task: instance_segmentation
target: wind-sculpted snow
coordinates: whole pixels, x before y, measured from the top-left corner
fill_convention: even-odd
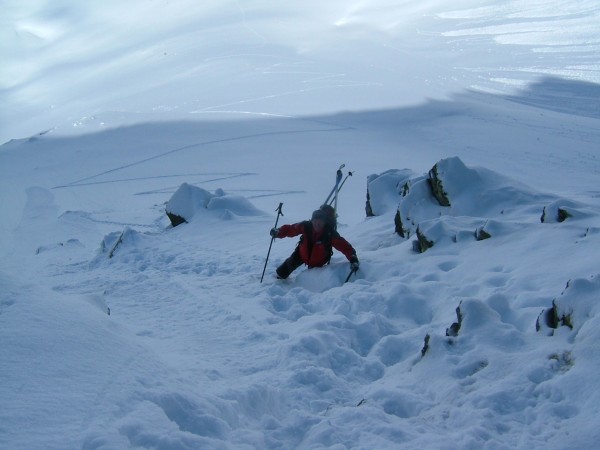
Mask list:
[[[151,202],[131,185],[128,198],[103,197],[112,183],[65,187],[27,189],[19,226],[10,235],[19,251],[13,257],[22,274],[3,268],[1,310],[4,360],[9,362],[1,392],[4,405],[2,444],[32,448],[326,448],[427,448],[445,446],[450,439],[460,448],[492,446],[588,446],[594,431],[587,418],[598,416],[598,402],[584,400],[590,386],[596,386],[598,356],[593,349],[598,321],[593,273],[600,236],[600,215],[592,197],[590,202],[535,190],[498,172],[465,164],[460,157],[427,162],[426,167],[434,167],[451,206],[441,206],[433,196],[429,181],[413,169],[384,170],[384,177],[369,177],[373,204],[381,214],[347,225],[341,208],[339,231],[357,248],[361,270],[344,284],[350,268],[345,258],[337,252],[327,267],[296,271],[288,281],[274,279],[274,268],[295,249],[296,239],[275,242],[263,284],[258,283],[275,217],[253,205],[266,199],[230,195],[218,187],[213,193],[188,183],[176,191],[155,188],[163,179],[139,179],[146,192],[162,192],[163,201]],[[170,228],[164,209],[169,206],[192,207],[189,223]],[[403,239],[393,230],[396,207],[410,215],[411,235]],[[435,244],[423,254],[413,250],[417,226]],[[554,298],[558,316],[574,326],[551,327],[538,320],[547,318]],[[19,424],[27,419],[36,433],[21,434]],[[236,192],[256,192],[246,178]],[[89,205],[70,200],[75,192],[90,199]],[[285,207],[281,223],[295,220]],[[362,209],[364,188],[355,204]],[[558,221],[559,210],[569,212]],[[322,193],[331,186],[322,181]]]
[[[600,218],[590,206],[590,214],[578,220],[545,225],[536,214],[526,220],[523,211],[538,211],[540,195],[527,190],[518,203],[519,212],[489,224],[492,239],[441,239],[425,254],[414,253],[408,241],[398,240],[377,246],[393,233],[393,210],[345,231],[358,248],[363,266],[355,278],[343,285],[349,267],[340,254],[327,267],[301,271],[284,281],[268,278],[262,286],[257,279],[262,256],[236,243],[266,242],[269,218],[261,215],[230,221],[218,216],[197,217],[188,224],[158,232],[138,232],[130,228],[107,235],[93,263],[72,266],[71,285],[55,285],[51,305],[53,321],[76,320],[83,313],[87,319],[70,332],[80,334],[78,346],[47,347],[44,365],[51,371],[33,378],[43,386],[67,369],[73,386],[88,385],[89,396],[75,388],[59,397],[87,414],[78,433],[68,434],[68,442],[88,448],[136,447],[149,448],[374,448],[421,448],[441,446],[450,438],[459,448],[514,445],[562,447],[572,442],[589,443],[588,416],[597,414],[597,403],[583,403],[581,386],[595,383],[593,339],[600,319],[594,306],[597,281],[574,280],[556,302],[561,314],[568,314],[576,327],[558,328],[552,337],[536,331],[536,319],[551,303],[561,281],[588,270],[589,247],[597,244],[598,233],[587,236],[588,243],[577,243],[569,237]],[[37,348],[34,340],[51,341],[58,331],[46,326],[32,334],[16,325],[26,316],[44,321],[50,311],[32,309],[44,296],[24,283],[2,282],[14,300],[3,302],[3,318],[14,317],[10,331],[12,346]],[[483,186],[511,185],[508,179],[478,168],[480,183],[465,184],[459,198],[467,204]],[[474,224],[507,199],[501,189],[488,190],[489,203],[467,206]],[[10,408],[19,408],[19,394],[10,392],[10,382],[2,394]],[[277,248],[269,270],[288,252]],[[413,210],[434,208],[429,202],[414,202]],[[51,406],[60,385],[46,391]],[[38,417],[45,434],[53,423]],[[102,364],[99,368],[87,355],[89,348]],[[27,442],[15,432],[7,442]],[[46,446],[57,449],[63,443],[57,438]],[[446,330],[458,319],[458,326],[450,336]],[[436,220],[463,220],[459,214]],[[65,347],[73,360],[59,357]],[[485,184],[485,175],[495,181]]]
[[[193,220],[195,216],[204,217],[209,213],[218,214],[221,218],[226,219],[236,216],[250,216],[263,215],[264,213],[260,211],[245,198],[241,196],[227,194],[221,190],[217,190],[214,194],[198,187],[183,183],[175,192],[166,205],[166,211],[175,227],[180,221],[189,222]]]

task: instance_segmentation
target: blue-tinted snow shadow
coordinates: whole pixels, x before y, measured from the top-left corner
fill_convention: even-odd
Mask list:
[[[600,118],[600,84],[552,77],[544,77],[537,82],[530,85],[518,94],[505,97],[509,100],[519,103],[558,112],[595,118]]]
[[[217,173],[199,170],[201,160],[226,149],[233,151],[232,155],[275,150],[280,158],[286,151],[289,157],[311,152],[321,155],[331,148],[347,149],[364,128],[384,132],[386,136],[378,143],[397,148],[401,143],[413,153],[419,152],[433,163],[449,151],[474,146],[474,136],[455,133],[453,142],[444,147],[446,134],[440,132],[440,124],[447,118],[463,116],[472,119],[485,110],[469,111],[469,105],[475,102],[493,112],[496,102],[511,102],[551,111],[600,119],[600,84],[546,76],[512,96],[468,91],[455,94],[450,100],[430,100],[419,105],[409,107],[359,111],[307,117],[271,118],[218,121],[198,121],[148,122],[71,137],[56,137],[49,133],[6,143],[0,147],[1,151],[21,146],[42,145],[44,151],[71,147],[106,153],[118,145],[127,155],[126,164],[122,158],[116,158],[111,165],[110,158],[104,158],[92,173],[78,173],[74,160],[73,178],[64,180],[52,188],[74,188],[92,184],[118,183],[163,178],[170,185],[158,187],[174,190],[182,179],[193,184],[207,183],[219,179],[254,176],[257,172],[231,173]],[[158,171],[140,171],[140,167],[159,160]],[[255,196],[281,194],[279,189],[271,190],[268,185],[265,192],[253,192]],[[399,155],[404,164],[411,164],[410,154]],[[171,171],[167,173],[161,165],[165,161],[170,161]],[[359,145],[370,145],[369,141],[362,140]],[[89,170],[90,165],[85,163],[84,168]]]

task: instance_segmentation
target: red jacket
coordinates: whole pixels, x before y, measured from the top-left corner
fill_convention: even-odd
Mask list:
[[[302,237],[298,245],[298,250],[301,260],[310,267],[319,267],[328,263],[331,257],[331,246],[345,255],[350,262],[357,256],[355,250],[347,240],[340,236],[337,231],[325,228],[319,233],[313,230],[310,220],[298,223],[289,225],[284,225],[279,229],[278,238],[292,237],[302,235]]]

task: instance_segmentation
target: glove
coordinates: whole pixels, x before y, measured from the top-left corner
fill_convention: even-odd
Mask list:
[[[359,266],[360,266],[358,259],[356,256],[353,256],[350,261],[351,269],[352,272],[355,272],[359,270]]]
[[[278,228],[275,227],[270,230],[270,236],[274,238],[276,238],[278,236],[279,232],[279,228]]]

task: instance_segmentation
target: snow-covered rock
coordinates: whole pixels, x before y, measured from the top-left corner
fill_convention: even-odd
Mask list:
[[[222,219],[229,219],[233,216],[259,216],[264,214],[245,198],[240,196],[226,194],[223,190],[218,189],[213,193],[198,187],[183,182],[167,203],[166,208],[167,215],[171,221],[173,227],[192,220],[197,214],[209,211],[216,212],[220,212]]]
[[[379,174],[373,174],[367,177],[367,197],[366,208],[367,216],[380,216],[387,212],[392,211],[397,208],[401,197],[403,187],[410,178],[416,176],[412,170],[406,169],[400,170],[396,169],[392,169]]]
[[[369,178],[369,203],[374,212],[387,212],[397,200],[397,208],[394,220],[395,232],[406,239],[416,235],[414,249],[420,253],[444,240],[455,242],[467,240],[485,240],[499,233],[510,233],[517,227],[507,224],[522,221],[531,223],[538,219],[539,210],[546,204],[545,217],[551,211],[556,220],[569,216],[585,217],[585,206],[566,200],[559,201],[553,196],[537,192],[525,185],[488,169],[480,167],[468,167],[458,156],[439,160],[426,175],[414,176],[407,170],[388,171]]]
[[[588,279],[578,279],[570,280],[561,295],[552,301],[552,307],[543,311],[538,318],[536,322],[536,329],[550,335],[554,335],[556,329],[564,325],[577,333],[584,325],[589,320],[595,316],[600,312],[600,276],[597,275]]]
[[[540,219],[542,223],[561,223],[568,219],[575,220],[590,217],[592,214],[586,206],[581,204],[582,203],[566,199],[558,199],[553,201],[549,205],[544,206],[542,214]]]

